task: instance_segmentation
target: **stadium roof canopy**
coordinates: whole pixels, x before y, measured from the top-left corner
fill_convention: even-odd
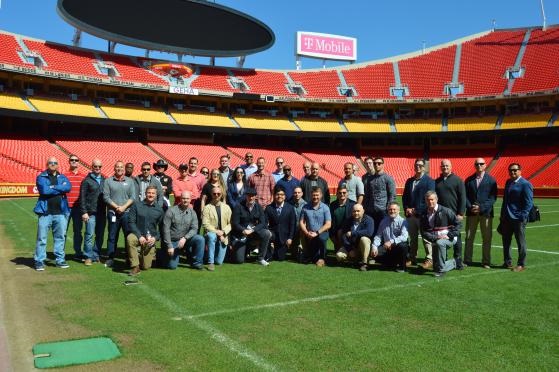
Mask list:
[[[110,41],[145,49],[200,56],[219,57],[230,57],[243,56],[266,50],[274,44],[275,36],[272,30],[262,22],[248,15],[233,9],[207,1],[194,0],[58,0],[57,11],[64,20],[79,30]]]

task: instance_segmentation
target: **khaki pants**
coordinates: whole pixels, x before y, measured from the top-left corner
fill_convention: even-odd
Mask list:
[[[409,256],[412,261],[416,260],[418,249],[418,239],[420,231],[420,217],[412,216],[406,218],[408,225],[408,230],[410,242],[410,249]],[[422,239],[425,252],[426,256],[426,259],[432,260],[432,244],[429,242]]]
[[[371,239],[367,237],[361,237],[357,245],[357,249],[361,254],[359,257],[361,263],[368,263],[371,247]]]
[[[473,249],[478,223],[479,225],[482,237],[482,265],[490,265],[491,261],[492,224],[493,217],[475,215],[466,217],[466,237],[464,261],[470,264],[473,260]]]
[[[155,255],[155,245],[150,247],[142,247],[139,242],[138,238],[132,233],[127,236],[128,254],[131,268],[139,266],[142,270],[146,270],[151,268]]]

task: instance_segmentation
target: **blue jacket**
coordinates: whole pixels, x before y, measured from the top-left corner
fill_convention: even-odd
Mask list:
[[[47,203],[48,199],[54,196],[61,196],[61,210],[63,214],[68,215],[70,212],[66,195],[71,189],[71,184],[67,177],[59,173],[57,175],[57,184],[52,186],[47,171],[45,170],[36,177],[36,185],[39,195],[34,211],[37,215],[43,215],[47,213],[48,208]]]
[[[475,173],[467,178],[465,181],[466,195],[466,215],[473,215],[471,211],[472,206],[475,204],[479,205],[480,209],[479,215],[493,218],[493,206],[497,197],[497,184],[494,178],[486,172],[481,181],[479,187],[477,186],[476,175]]]
[[[426,211],[427,207],[425,201],[425,194],[430,190],[435,190],[435,181],[431,177],[426,174],[424,174],[420,179],[414,190],[413,187],[413,182],[415,179],[415,177],[411,177],[406,181],[402,199],[404,210],[410,208],[415,208],[415,215],[419,217],[422,214]]]
[[[511,220],[518,220],[526,222],[528,219],[528,215],[533,205],[533,188],[530,182],[521,177],[516,183],[510,179],[506,182],[501,210],[501,218],[504,218],[506,214]]]

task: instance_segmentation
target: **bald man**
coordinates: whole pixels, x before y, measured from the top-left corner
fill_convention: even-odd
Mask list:
[[[45,271],[47,237],[48,233],[52,228],[53,240],[53,249],[57,268],[66,268],[70,267],[65,260],[64,246],[67,223],[67,217],[70,212],[66,195],[71,189],[71,184],[67,177],[59,173],[59,165],[58,160],[54,157],[50,157],[46,164],[46,170],[39,174],[36,179],[36,185],[39,195],[34,211],[38,216],[38,222],[37,237],[34,258],[36,271]]]
[[[191,267],[198,270],[203,269],[204,248],[205,244],[204,238],[197,233],[198,229],[198,218],[195,211],[190,206],[192,195],[190,191],[183,191],[180,196],[178,204],[168,209],[164,216],[162,232],[164,246],[158,252],[158,260],[165,266],[170,269],[176,269],[179,263],[179,259],[180,251],[184,249],[186,254],[191,260]]]

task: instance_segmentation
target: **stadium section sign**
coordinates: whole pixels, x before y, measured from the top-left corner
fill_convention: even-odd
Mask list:
[[[299,56],[304,56],[323,59],[351,61],[355,61],[357,58],[357,39],[349,37],[328,34],[309,32],[299,31],[296,38],[297,42],[297,49],[296,54]]]

